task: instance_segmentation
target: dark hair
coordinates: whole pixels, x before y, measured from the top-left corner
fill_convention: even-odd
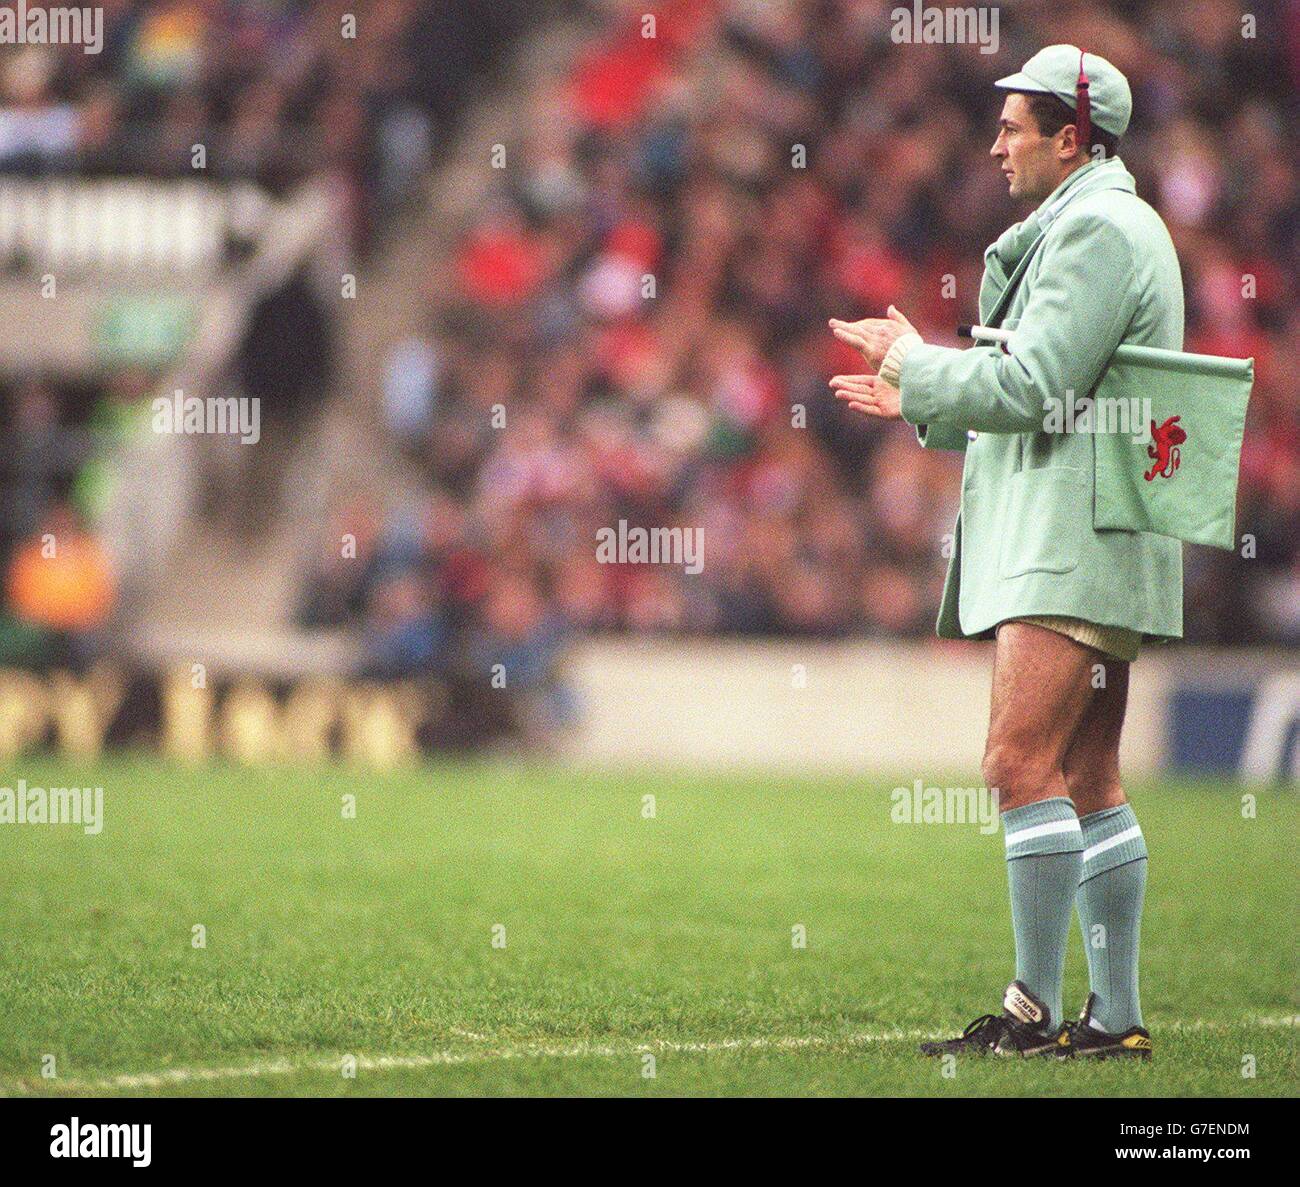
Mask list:
[[[1067,103],[1055,95],[1038,92],[1014,92],[1024,95],[1037,123],[1040,133],[1046,136],[1053,136],[1065,126],[1076,122],[1076,113]],[[1098,145],[1102,147],[1106,158],[1116,156],[1119,137],[1098,127],[1094,121],[1091,127],[1089,150]]]

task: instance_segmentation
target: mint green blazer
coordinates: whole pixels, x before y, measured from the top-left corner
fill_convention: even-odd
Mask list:
[[[918,343],[905,357],[900,375],[901,411],[926,447],[966,451],[954,550],[936,629],[941,638],[987,637],[1000,621],[1027,615],[1065,615],[1165,639],[1182,635],[1182,544],[1176,539],[1143,532],[1093,529],[1096,472],[1091,434],[1046,431],[1051,400],[1141,396],[1104,369],[1116,347],[1123,342],[1180,350],[1183,342],[1183,293],[1179,265],[1170,236],[1157,213],[1136,195],[1133,178],[1117,158],[1090,163],[1067,178],[1030,218],[1010,228],[987,250],[979,303],[982,322],[1015,331],[1009,351],[986,343],[963,350]]]

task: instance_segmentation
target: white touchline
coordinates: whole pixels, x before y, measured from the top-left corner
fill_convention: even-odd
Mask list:
[[[933,1031],[912,1030],[875,1032],[833,1037],[799,1036],[741,1038],[706,1041],[655,1040],[621,1045],[581,1043],[559,1046],[534,1045],[461,1051],[437,1051],[424,1054],[356,1057],[357,1070],[404,1070],[518,1059],[573,1058],[609,1058],[661,1053],[707,1053],[737,1050],[762,1050],[865,1045],[871,1043],[916,1040],[936,1037]],[[299,1061],[280,1059],[237,1067],[175,1068],[155,1072],[119,1075],[92,1081],[58,1079],[58,1086],[70,1090],[161,1087],[172,1084],[239,1078],[251,1078],[305,1071],[339,1072],[343,1055],[334,1058]]]
[[[612,1058],[661,1053],[702,1054],[731,1051],[853,1047],[888,1042],[924,1040],[944,1037],[948,1032],[928,1030],[864,1032],[842,1036],[795,1036],[740,1038],[703,1041],[657,1040],[637,1043],[605,1044],[536,1045],[403,1055],[356,1056],[356,1069],[369,1071],[406,1070],[520,1059],[573,1058]],[[334,1058],[296,1061],[280,1059],[239,1066],[175,1068],[146,1073],[118,1075],[95,1080],[57,1079],[57,1086],[69,1092],[114,1089],[157,1088],[177,1084],[281,1075],[310,1071],[339,1072],[343,1055]],[[1300,1025],[1300,1015],[1286,1015],[1229,1021],[1196,1019],[1152,1023],[1155,1030],[1222,1030],[1241,1026],[1288,1027]],[[476,1040],[489,1041],[486,1036],[473,1035]],[[472,1032],[452,1031],[469,1037]]]

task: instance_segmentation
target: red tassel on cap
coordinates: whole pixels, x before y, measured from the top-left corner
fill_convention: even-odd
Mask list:
[[[1077,138],[1079,146],[1086,154],[1090,150],[1091,128],[1091,121],[1089,87],[1089,81],[1084,68],[1084,52],[1081,50],[1079,73],[1076,88],[1076,118]]]

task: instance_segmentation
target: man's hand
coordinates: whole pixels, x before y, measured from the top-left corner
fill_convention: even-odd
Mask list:
[[[874,371],[878,371],[884,357],[896,339],[905,333],[916,332],[914,327],[892,304],[887,311],[888,316],[884,319],[864,319],[854,322],[847,322],[832,318],[828,323],[836,338],[860,351],[869,367]]]
[[[863,414],[889,419],[901,418],[901,396],[899,391],[875,375],[849,375],[845,376],[833,376],[828,385],[834,390],[836,398],[846,401],[850,408]]]

